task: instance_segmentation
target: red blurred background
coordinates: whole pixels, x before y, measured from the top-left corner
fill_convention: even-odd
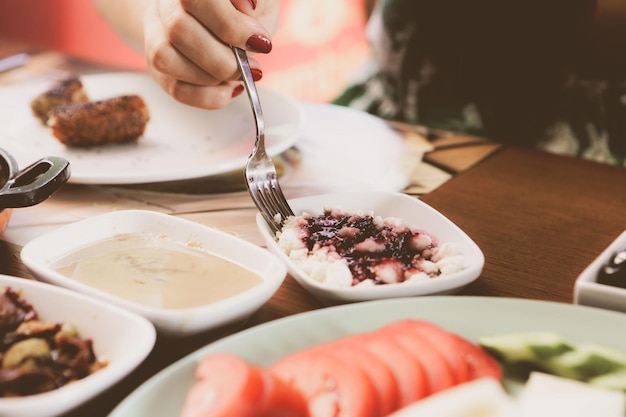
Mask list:
[[[290,95],[300,100],[325,102],[333,99],[363,65],[370,53],[367,45],[364,28],[366,21],[365,0],[281,0],[281,14],[279,28],[273,40],[274,48],[270,55],[255,57],[261,62],[264,73],[261,85]],[[0,15],[0,38],[14,39],[29,45],[57,50],[87,60],[131,70],[145,70],[145,63],[142,56],[125,45],[100,17],[91,0],[3,0]]]

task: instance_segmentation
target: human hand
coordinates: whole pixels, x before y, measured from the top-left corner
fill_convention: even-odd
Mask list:
[[[192,106],[209,109],[223,108],[235,96],[243,91],[236,61],[230,45],[238,46],[250,52],[269,53],[272,47],[270,37],[277,24],[279,7],[278,0],[157,0],[147,9],[144,19],[144,47],[149,71],[162,88],[176,100]],[[258,62],[250,58],[251,67],[256,81],[262,77]]]

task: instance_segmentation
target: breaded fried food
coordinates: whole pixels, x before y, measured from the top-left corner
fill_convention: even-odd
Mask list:
[[[62,143],[68,146],[83,147],[137,141],[143,134],[150,117],[147,105],[139,95],[124,95],[102,100],[69,105],[53,108],[49,113],[48,125],[51,129],[54,136]]]
[[[89,99],[81,81],[78,77],[71,77],[60,81],[48,90],[37,96],[31,102],[31,109],[33,113],[43,124],[47,124],[48,116],[49,111],[55,107],[78,103],[87,102]]]

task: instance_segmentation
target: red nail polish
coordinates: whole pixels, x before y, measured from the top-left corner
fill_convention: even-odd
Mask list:
[[[264,53],[269,53],[272,49],[272,45],[271,41],[267,38],[261,35],[256,34],[249,37],[246,43],[246,47],[251,50],[255,52]]]
[[[262,79],[263,74],[261,70],[256,68],[251,68],[250,71],[252,75],[252,77],[254,81],[258,81]],[[240,76],[237,80],[241,81],[244,79]]]
[[[252,77],[254,81],[258,81],[262,78],[263,74],[261,70],[257,68],[251,68],[251,71]]]
[[[253,10],[255,10],[257,5],[257,0],[249,0],[249,4],[250,3]]]
[[[239,96],[244,90],[244,86],[242,85],[238,85],[233,89],[231,97],[233,98]]]

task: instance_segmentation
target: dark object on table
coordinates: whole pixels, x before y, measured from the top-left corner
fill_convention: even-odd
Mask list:
[[[626,289],[626,249],[618,251],[611,257],[608,263],[601,268],[598,277],[598,282],[602,284],[609,285]]]
[[[70,169],[69,162],[63,158],[52,156],[42,158],[29,166],[20,170],[16,161],[9,153],[0,148],[0,234],[3,233],[8,224],[13,208],[26,207],[38,204],[52,195],[66,183],[70,176]]]
[[[69,162],[62,157],[51,156],[42,158],[23,169],[19,169],[16,161],[6,150],[0,149],[0,209],[26,207],[38,204],[48,198],[66,183],[70,176],[70,169]]]

